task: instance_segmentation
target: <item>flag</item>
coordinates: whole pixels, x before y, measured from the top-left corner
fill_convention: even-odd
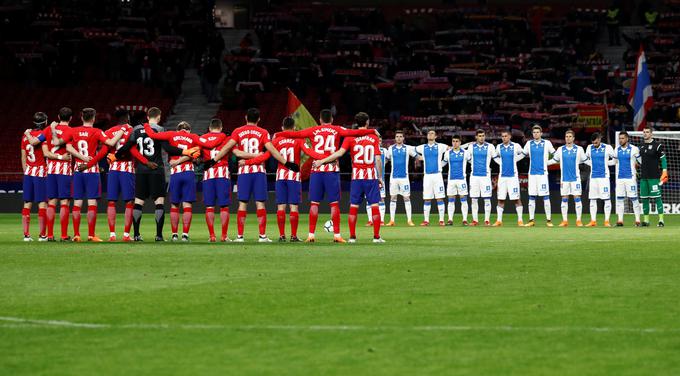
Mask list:
[[[628,101],[630,105],[633,109],[634,119],[633,123],[634,129],[641,130],[646,126],[646,115],[653,105],[653,99],[652,86],[650,77],[643,48],[641,46],[640,51],[637,59],[635,75],[631,86]]]
[[[314,118],[296,96],[289,88],[288,90],[288,94],[287,111],[288,115],[292,117],[295,121],[297,129],[302,129],[318,125]]]

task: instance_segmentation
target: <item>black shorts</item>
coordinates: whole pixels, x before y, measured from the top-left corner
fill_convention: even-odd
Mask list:
[[[148,198],[155,199],[159,197],[164,197],[166,193],[166,183],[164,174],[154,174],[144,173],[142,174],[136,174],[135,183],[135,197],[144,200]]]

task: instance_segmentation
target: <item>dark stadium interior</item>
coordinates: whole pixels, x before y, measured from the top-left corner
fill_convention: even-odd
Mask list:
[[[292,90],[315,117],[321,108],[332,108],[337,124],[350,125],[354,112],[367,111],[388,143],[397,129],[405,131],[410,143],[421,142],[423,129],[438,129],[441,142],[448,142],[448,135],[458,133],[471,140],[475,128],[485,128],[492,143],[499,139],[499,130],[510,128],[517,143],[526,140],[530,124],[540,123],[555,145],[560,145],[565,130],[576,129],[578,140],[585,142],[595,129],[610,136],[632,122],[631,108],[627,105],[628,90],[640,43],[644,43],[656,101],[647,119],[661,129],[673,129],[678,123],[680,14],[678,1],[573,3],[556,1],[540,6],[501,2],[369,2],[275,2],[132,1],[3,1],[0,6],[1,68],[2,89],[0,107],[5,125],[0,130],[0,137],[16,145],[32,114],[40,109],[52,116],[64,104],[79,109],[88,105],[98,110],[97,127],[108,128],[115,108],[141,109],[157,105],[167,115],[181,96],[186,74],[198,75],[205,101],[195,107],[216,101],[220,105],[204,109],[225,122],[227,131],[241,125],[245,109],[256,106],[261,109],[263,126],[275,132],[286,113],[287,87]],[[20,165],[13,146],[0,152],[0,169],[4,181],[20,181]],[[234,27],[251,30],[234,41],[225,40],[224,33]],[[621,8],[614,29],[606,14],[611,6]],[[612,28],[621,38],[607,38]],[[657,12],[652,23],[644,13]],[[605,99],[609,110],[602,110]]]

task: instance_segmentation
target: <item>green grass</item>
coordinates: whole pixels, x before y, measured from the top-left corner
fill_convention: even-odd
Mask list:
[[[469,375],[674,375],[680,371],[680,217],[667,216],[667,228],[522,228],[400,227],[383,229],[386,245],[370,244],[370,229],[360,228],[359,245],[332,245],[330,234],[317,233],[319,244],[256,244],[255,216],[248,216],[247,244],[208,244],[202,215],[195,215],[191,243],[96,244],[22,243],[19,215],[1,215],[0,226],[0,374],[99,374],[338,375],[452,374]],[[151,240],[153,222],[150,215],[144,218],[144,235]],[[270,215],[269,237],[276,238],[275,218]],[[99,234],[107,235],[105,216],[100,215]]]

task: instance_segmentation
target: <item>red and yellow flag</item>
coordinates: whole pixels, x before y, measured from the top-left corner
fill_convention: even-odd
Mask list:
[[[308,110],[290,89],[288,89],[288,94],[287,111],[288,115],[292,117],[295,121],[296,125],[296,129],[303,129],[314,126],[318,125],[314,117],[310,114]]]

